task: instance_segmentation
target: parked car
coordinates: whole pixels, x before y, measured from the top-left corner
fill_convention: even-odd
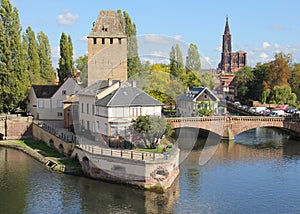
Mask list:
[[[297,110],[297,108],[287,108],[289,109],[285,112],[290,113],[295,113]]]
[[[285,112],[282,110],[273,110],[269,115],[269,116],[273,116],[277,117],[280,116],[284,116]]]

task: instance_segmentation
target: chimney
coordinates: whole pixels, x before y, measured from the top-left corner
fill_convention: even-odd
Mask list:
[[[112,84],[112,79],[110,78],[108,78],[108,86],[109,88]]]
[[[136,80],[133,80],[131,84],[132,87],[136,87]]]

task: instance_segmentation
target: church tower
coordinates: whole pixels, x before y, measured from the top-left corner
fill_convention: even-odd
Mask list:
[[[222,50],[221,57],[221,62],[219,66],[219,69],[222,71],[227,72],[225,73],[231,72],[231,65],[230,67],[231,58],[232,46],[230,30],[228,22],[228,17],[226,17],[226,21],[225,28],[223,36]]]
[[[107,79],[116,80],[127,80],[127,37],[121,24],[118,16],[116,12],[108,10],[104,10],[99,13],[96,23],[94,22],[92,30],[88,36],[88,86],[98,80],[103,80]]]

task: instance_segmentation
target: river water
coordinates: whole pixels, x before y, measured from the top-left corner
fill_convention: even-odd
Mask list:
[[[286,135],[270,129],[257,129],[249,131],[237,136],[234,144],[223,143],[219,144],[213,157],[203,166],[199,166],[199,158],[201,154],[201,149],[192,151],[180,165],[180,174],[173,186],[164,194],[158,194],[122,185],[105,183],[100,181],[86,178],[56,173],[48,170],[37,161],[18,151],[0,147],[0,213],[8,214],[13,213],[120,213],[300,213],[300,142],[289,140]]]

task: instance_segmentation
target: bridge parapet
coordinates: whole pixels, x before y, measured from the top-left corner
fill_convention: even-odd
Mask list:
[[[280,117],[275,117],[253,116],[220,116],[214,117],[196,117],[174,118],[167,118],[166,120],[171,123],[173,128],[182,128],[186,127],[203,129],[209,131],[213,132],[219,135],[227,138],[233,141],[234,136],[248,130],[260,127],[277,127],[289,130],[296,134],[300,137],[300,118]]]

